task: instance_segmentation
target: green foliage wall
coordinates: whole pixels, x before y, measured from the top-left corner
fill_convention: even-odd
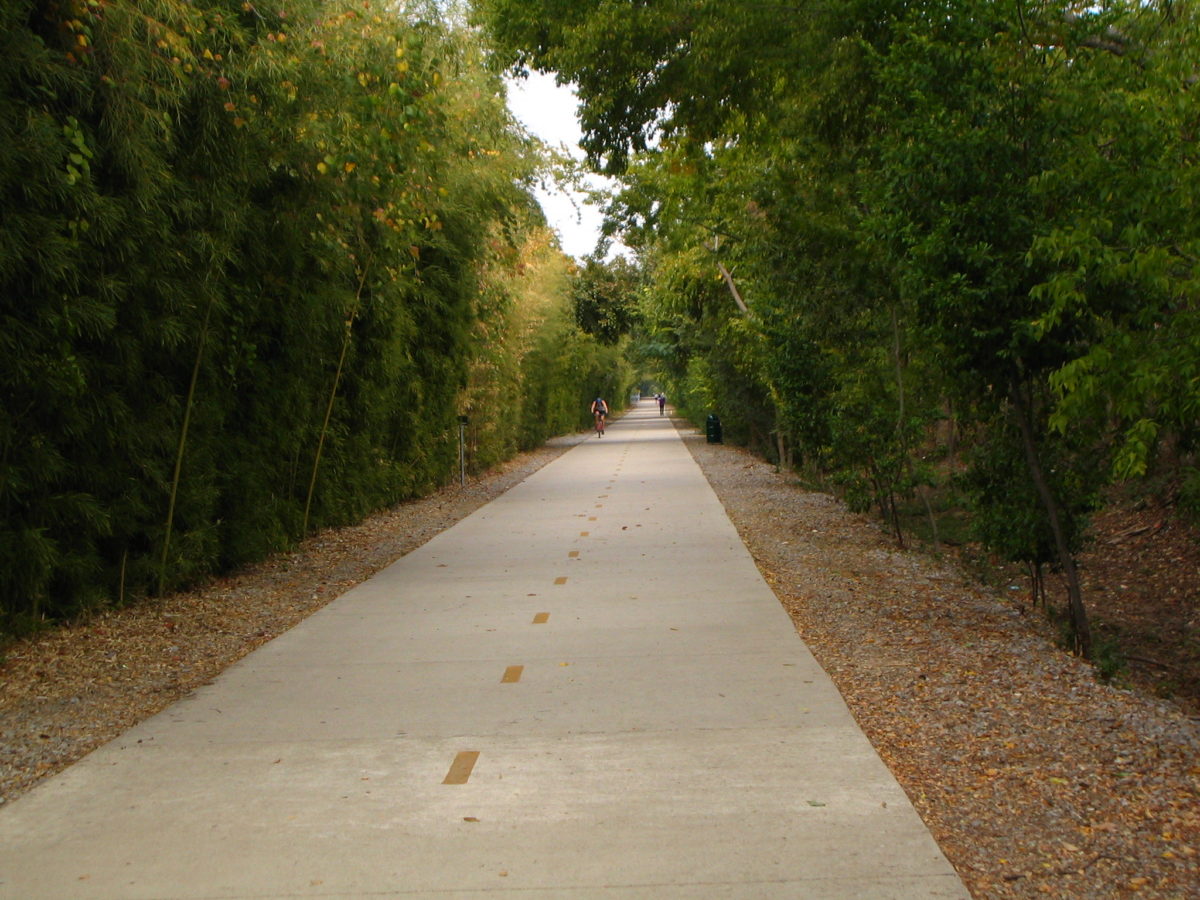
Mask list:
[[[443,484],[457,468],[457,415],[473,394],[522,395],[531,352],[552,316],[527,322],[529,333],[515,340],[508,323],[529,300],[514,255],[542,225],[527,188],[538,160],[510,124],[499,79],[486,71],[477,42],[425,4],[301,1],[281,10],[241,0],[14,0],[0,7],[0,444],[0,611],[5,629],[171,588],[287,546],[313,528],[350,521],[370,510]],[[495,461],[564,424],[560,415],[539,431],[519,415],[478,441],[479,462]],[[564,369],[549,374],[544,390],[563,391]],[[567,290],[543,303],[570,311]],[[482,373],[476,361],[486,353],[496,365]]]

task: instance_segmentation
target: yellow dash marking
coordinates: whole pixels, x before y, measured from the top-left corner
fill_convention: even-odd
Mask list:
[[[580,551],[574,550],[568,553],[569,558],[576,558],[580,556]]]
[[[565,584],[568,580],[566,576],[560,576],[555,579],[554,584],[557,585],[561,585]]]
[[[523,666],[518,665],[507,667],[500,683],[516,683],[520,681],[523,671]]]
[[[548,620],[550,614],[547,612],[542,612],[535,614],[532,624],[545,624]]]
[[[588,521],[597,521],[597,517],[593,516],[589,517],[588,516]]]
[[[479,751],[462,751],[457,754],[443,782],[448,785],[459,785],[467,783],[479,756]]]
[[[585,537],[589,536],[590,532],[588,531],[581,531],[580,534],[581,537]]]

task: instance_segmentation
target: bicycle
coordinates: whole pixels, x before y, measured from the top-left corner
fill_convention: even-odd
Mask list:
[[[607,413],[607,404],[601,396],[597,395],[596,399],[592,403],[590,409],[594,416],[594,425],[598,437],[603,437],[605,426],[605,420]]]

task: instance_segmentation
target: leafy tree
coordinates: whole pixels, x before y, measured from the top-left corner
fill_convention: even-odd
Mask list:
[[[989,414],[1007,416],[1013,426],[990,433],[1019,435],[1028,473],[1053,538],[1056,559],[1066,576],[1073,629],[1080,652],[1089,654],[1090,634],[1073,558],[1073,535],[1094,488],[1095,454],[1078,450],[1064,459],[1062,451],[1079,443],[1050,439],[1049,428],[1073,421],[1072,401],[1087,407],[1088,374],[1144,328],[1163,318],[1163,299],[1187,291],[1161,249],[1138,239],[1145,217],[1180,221],[1168,182],[1188,169],[1177,156],[1150,153],[1150,135],[1164,123],[1158,115],[1138,116],[1129,100],[1146,80],[1138,66],[1122,65],[1125,28],[1135,28],[1150,8],[1116,6],[1079,16],[1063,5],[1009,18],[1006,10],[972,3],[938,3],[916,8],[897,25],[896,36],[880,57],[881,107],[879,234],[889,236],[903,292],[914,299],[922,325],[929,330],[960,390]],[[1134,427],[1117,462],[1126,474],[1137,469],[1128,460],[1146,457],[1137,442],[1146,432],[1125,407]],[[1167,381],[1165,359],[1147,366],[1148,384]],[[1048,383],[1056,384],[1066,402],[1054,410],[1046,398]],[[1165,395],[1150,390],[1133,402],[1158,406]],[[1049,457],[1082,477],[1056,478]],[[1105,194],[1102,208],[1087,201],[1098,185]],[[1145,208],[1149,196],[1160,206],[1155,215]],[[1146,190],[1126,195],[1121,184]]]
[[[755,336],[740,370],[775,409],[775,429],[852,481],[863,477],[882,506],[923,479],[912,450],[945,390],[992,424],[992,434],[1015,439],[1068,581],[1073,622],[1081,651],[1089,649],[1087,620],[1073,566],[1072,540],[1091,489],[1085,480],[1053,478],[1046,462],[1094,470],[1093,455],[1052,437],[1048,429],[1095,413],[1096,373],[1131,333],[1129,276],[1110,264],[1124,250],[1094,256],[1103,276],[1076,265],[1084,248],[1104,247],[1107,233],[1081,229],[1071,202],[1091,173],[1103,170],[1109,184],[1133,169],[1133,151],[1166,117],[1117,126],[1136,104],[1120,92],[1139,80],[1120,70],[1134,47],[1159,47],[1150,6],[1110,6],[1082,14],[1069,4],[1003,8],[970,0],[939,0],[918,4],[778,8],[716,1],[635,6],[600,0],[577,4],[489,1],[480,5],[506,63],[554,70],[579,84],[588,147],[595,163],[627,174],[631,184],[614,210],[628,240],[644,253],[654,282],[646,295],[662,307],[649,321],[657,356],[708,400],[728,373],[715,364],[731,347],[712,290],[693,290],[685,272],[703,279],[702,247],[722,247],[717,267]],[[1187,280],[1171,280],[1188,254],[1163,252],[1161,243],[1135,265],[1179,305]],[[1154,426],[1123,413],[1133,426],[1123,459],[1134,459]],[[1112,134],[1130,135],[1129,153],[1116,159],[1106,150]],[[1078,302],[1081,279],[1099,288],[1090,308]],[[1179,90],[1182,55],[1166,52]],[[1178,360],[1191,335],[1186,323],[1172,353]],[[1157,408],[1188,408],[1156,390]],[[1143,212],[1145,199],[1129,206],[1127,231]],[[1053,377],[1061,404],[1055,409],[1046,388]],[[1172,133],[1187,134],[1184,120],[1172,114]],[[1156,168],[1159,188],[1169,183],[1165,164]],[[1189,167],[1178,152],[1173,178]],[[1081,220],[1109,225],[1099,211]],[[1144,318],[1158,334],[1164,319]]]
[[[1100,439],[1114,439],[1113,475],[1121,480],[1146,474],[1161,436],[1169,436],[1185,449],[1194,448],[1197,440],[1200,328],[1196,306],[1197,223],[1189,199],[1196,191],[1194,80],[1199,65],[1195,11],[1189,6],[1140,4],[1092,11],[1074,19],[1046,69],[1059,94],[1061,158],[1032,182],[1031,191],[1053,214],[1031,249],[1031,257],[1046,267],[1045,279],[1033,289],[1045,312],[1030,324],[1039,335],[1054,329],[1063,321],[1087,315],[1094,323],[1095,337],[1085,352],[1050,377],[1058,399],[1050,423],[1060,434],[1085,429]]]
[[[636,322],[641,270],[622,255],[609,260],[588,257],[574,278],[575,314],[579,327],[605,344],[612,345],[628,334]]]

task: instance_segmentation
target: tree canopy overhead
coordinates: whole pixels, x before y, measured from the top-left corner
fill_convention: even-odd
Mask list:
[[[947,482],[954,466],[929,467],[921,450],[938,421],[996,451],[964,457],[980,508],[981,533],[995,548],[1038,567],[1049,562],[1068,573],[1070,615],[1078,647],[1088,653],[1091,635],[1072,565],[1083,523],[1106,471],[1127,478],[1164,465],[1195,504],[1200,495],[1195,456],[1200,406],[1200,331],[1197,327],[1196,91],[1200,54],[1193,4],[1120,2],[1085,8],[1071,2],[996,4],[979,0],[930,0],[921,3],[566,0],[481,0],[476,6],[503,66],[548,70],[579,86],[586,147],[594,164],[626,175],[610,216],[646,269],[640,338],[677,397],[723,413],[736,436],[821,468],[863,503],[874,503],[898,525],[896,500]],[[1005,497],[1012,515],[987,519],[983,506]]]
[[[770,113],[777,93],[804,69],[816,66],[823,49],[818,37],[829,31],[822,23],[830,12],[825,4],[732,3],[727,0],[667,0],[635,4],[622,0],[550,0],[525,4],[516,0],[477,0],[475,7],[494,38],[501,62],[518,70],[529,68],[552,72],[576,86],[581,102],[582,145],[595,163],[614,173],[622,171],[632,154],[645,150],[658,139],[685,136],[700,142],[730,137],[737,129],[737,121]]]

